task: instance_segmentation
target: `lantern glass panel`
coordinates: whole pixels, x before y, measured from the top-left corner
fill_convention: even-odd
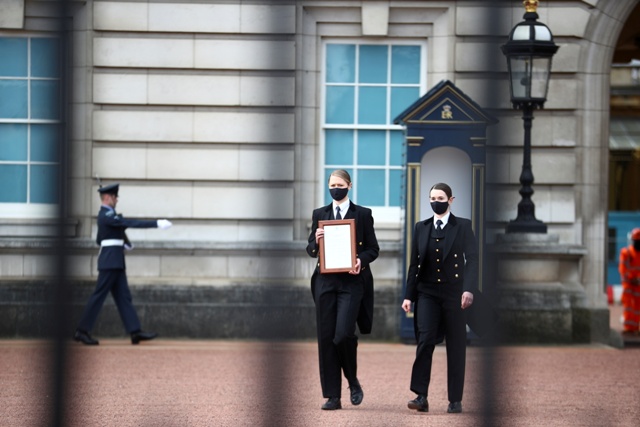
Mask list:
[[[509,57],[511,85],[511,93],[514,100],[532,100],[546,99],[550,72],[551,57],[532,57],[527,55],[525,56],[513,56]]]
[[[511,91],[512,99],[516,99],[521,100],[529,97],[530,89],[530,66],[531,58],[528,56],[511,56],[509,58],[511,85]]]
[[[547,95],[548,85],[550,75],[551,57],[534,57],[532,61],[531,78],[531,92],[530,96],[533,98],[537,98],[546,99]]]

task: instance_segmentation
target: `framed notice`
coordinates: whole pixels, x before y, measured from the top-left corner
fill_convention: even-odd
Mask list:
[[[319,240],[320,273],[339,273],[348,272],[356,268],[356,250],[355,219],[344,219],[342,220],[330,220],[318,222],[318,227],[324,229],[324,237]]]

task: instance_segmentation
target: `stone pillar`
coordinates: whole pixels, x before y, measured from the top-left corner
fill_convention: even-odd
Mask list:
[[[500,312],[500,327],[503,341],[509,343],[570,343],[609,342],[609,317],[607,309],[592,307],[587,294],[580,281],[583,257],[587,254],[587,248],[581,245],[559,244],[559,236],[551,234],[523,233],[497,234],[496,243],[487,248],[492,256],[496,285],[496,303]]]

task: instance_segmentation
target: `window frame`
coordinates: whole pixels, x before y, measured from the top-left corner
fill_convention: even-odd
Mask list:
[[[344,168],[351,172],[354,166],[359,170],[379,170],[384,168],[385,174],[385,184],[390,181],[390,170],[400,170],[403,178],[406,167],[405,161],[399,166],[390,166],[390,147],[391,131],[405,132],[404,126],[391,123],[385,124],[356,124],[358,109],[358,96],[354,95],[354,123],[348,124],[326,124],[327,82],[327,45],[332,44],[347,44],[356,46],[355,82],[353,86],[381,86],[386,88],[388,94],[391,87],[402,87],[402,84],[393,84],[389,82],[390,74],[386,84],[374,83],[363,83],[357,82],[360,45],[405,46],[420,46],[419,96],[423,95],[428,87],[427,56],[428,44],[426,40],[405,38],[380,40],[335,38],[327,38],[322,40],[321,48],[320,85],[320,95],[319,114],[320,112],[318,167],[320,178],[318,184],[317,200],[320,206],[326,205],[325,195],[327,186],[325,174],[327,169],[325,154],[327,145],[325,135],[327,130],[352,130],[356,133],[362,130],[384,130],[386,144],[385,165],[358,165],[357,160],[357,144],[354,144],[354,157],[353,164],[347,165],[335,165],[335,168]],[[401,223],[405,205],[401,202],[400,206],[389,206],[389,188],[385,187],[385,206],[365,206],[372,209],[376,221],[387,223]],[[358,173],[352,173],[353,187],[357,192],[358,182]],[[389,115],[391,106],[391,99],[389,95],[386,100],[387,104],[386,111]],[[358,204],[357,197],[350,192],[350,200]],[[388,70],[391,71],[391,57],[389,55]],[[389,117],[390,122],[395,117]]]
[[[27,118],[0,118],[0,124],[27,124],[27,159],[23,161],[4,161],[0,160],[0,164],[10,164],[25,165],[27,169],[26,202],[0,202],[0,218],[12,218],[39,219],[56,217],[58,213],[59,201],[55,203],[36,203],[31,200],[31,192],[32,166],[47,165],[62,166],[62,143],[60,139],[57,149],[58,158],[56,162],[35,160],[31,160],[32,144],[32,132],[31,125],[46,124],[58,125],[57,134],[61,137],[64,111],[63,104],[63,74],[66,66],[64,62],[58,62],[58,77],[33,77],[32,60],[32,39],[54,39],[58,41],[59,49],[63,49],[64,39],[55,35],[29,32],[25,33],[1,32],[0,38],[15,38],[27,40],[27,75],[16,77],[2,77],[3,80],[27,80]],[[45,119],[41,118],[35,119],[31,117],[32,113],[31,85],[32,81],[58,81],[58,95],[57,99],[59,112],[57,119]],[[58,173],[62,173],[62,169],[58,169]]]

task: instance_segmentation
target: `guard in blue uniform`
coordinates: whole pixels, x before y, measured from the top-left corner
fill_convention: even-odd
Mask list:
[[[130,334],[132,344],[137,344],[141,341],[154,339],[158,334],[151,332],[145,332],[141,330],[140,322],[134,307],[126,275],[124,250],[133,248],[125,233],[126,228],[158,228],[165,229],[171,227],[171,222],[165,219],[155,220],[136,220],[126,219],[120,214],[116,213],[115,209],[118,199],[119,183],[98,188],[102,204],[97,219],[98,230],[96,242],[100,247],[98,258],[98,269],[99,273],[96,287],[87,304],[74,336],[74,340],[87,345],[99,345],[98,341],[91,337],[91,332],[108,293],[111,292],[126,330]]]

